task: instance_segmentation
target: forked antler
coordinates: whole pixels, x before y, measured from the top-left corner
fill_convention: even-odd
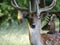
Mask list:
[[[38,11],[41,12],[51,10],[56,4],[56,0],[53,0],[51,4],[48,6],[44,8],[42,8]]]
[[[37,14],[38,18],[40,18],[38,17],[42,15],[40,13],[44,11],[48,11],[52,9],[56,4],[56,0],[53,0],[51,4],[50,5],[43,8],[39,8],[39,4],[37,0],[36,2],[37,10]]]
[[[11,4],[13,7],[21,10],[27,11],[28,9],[29,8],[21,7],[17,4],[16,0],[12,0],[14,1],[11,0]]]

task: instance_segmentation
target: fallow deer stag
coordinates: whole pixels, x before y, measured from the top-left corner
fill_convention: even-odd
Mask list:
[[[38,13],[34,14],[33,13],[29,15],[29,17],[28,21],[31,20],[28,25],[29,29],[29,37],[31,45],[60,45],[60,34],[59,33],[53,34],[42,34],[40,33],[41,27],[41,17],[40,19],[41,15],[41,12],[50,10],[51,9],[55,6],[56,2],[56,0],[53,0],[50,6],[40,9],[39,10],[38,2],[36,2],[37,10],[36,12]],[[35,0],[35,1],[36,1],[37,0]]]
[[[53,34],[42,34],[40,33],[41,27],[41,12],[50,10],[55,6],[56,2],[56,0],[53,0],[50,6],[49,6],[42,8],[39,7],[40,1],[41,0],[29,0],[29,7],[30,11],[29,9],[30,12],[29,17],[28,15],[28,19],[27,17],[29,23],[28,24],[29,33],[29,37],[31,45],[60,45],[60,34],[59,33]],[[19,9],[21,10],[23,8],[20,7]],[[24,7],[23,10],[26,10]],[[33,1],[33,2],[32,3],[32,1]],[[34,12],[35,12],[35,13],[34,14]]]

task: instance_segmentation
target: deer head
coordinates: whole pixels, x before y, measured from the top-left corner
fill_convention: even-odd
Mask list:
[[[32,13],[34,13],[32,14],[36,13],[35,16],[35,17],[41,19],[41,14],[42,12],[51,10],[56,4],[56,0],[52,0],[52,3],[50,5],[43,8],[40,8],[39,5],[41,3],[37,2],[40,0],[34,0],[35,2],[36,7],[35,5],[36,9],[36,11],[32,11],[31,8],[32,10],[31,6],[32,5],[30,0],[29,2],[30,6],[29,5],[30,9],[29,7],[30,11],[29,9],[30,13]],[[32,16],[33,15],[30,14],[31,18]],[[33,6],[33,8],[34,8],[34,7]],[[30,19],[30,18],[29,17],[29,19]],[[34,20],[34,19],[33,18],[33,20]],[[33,17],[34,17],[34,16],[33,16]]]

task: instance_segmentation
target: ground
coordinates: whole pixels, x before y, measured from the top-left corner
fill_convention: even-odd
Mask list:
[[[27,24],[26,23],[19,25],[15,22],[13,22],[15,23],[11,25],[13,26],[8,26],[8,24],[4,24],[1,26],[0,27],[0,45],[30,45],[29,40],[28,31]]]

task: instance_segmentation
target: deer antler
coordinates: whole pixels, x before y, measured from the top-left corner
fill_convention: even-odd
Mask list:
[[[13,7],[18,9],[27,11],[29,9],[24,7],[19,7],[19,6],[16,1],[17,0],[12,0],[14,1],[11,0],[11,4],[12,4]]]
[[[51,4],[49,4],[51,5],[44,8],[42,8],[38,11],[41,12],[51,10],[56,4],[56,0],[53,0]]]
[[[39,6],[37,2],[36,1],[37,7],[37,15],[39,19],[41,17],[39,17],[41,12],[51,10],[56,4],[56,0],[53,0],[51,4],[50,5],[43,8],[39,8]]]

